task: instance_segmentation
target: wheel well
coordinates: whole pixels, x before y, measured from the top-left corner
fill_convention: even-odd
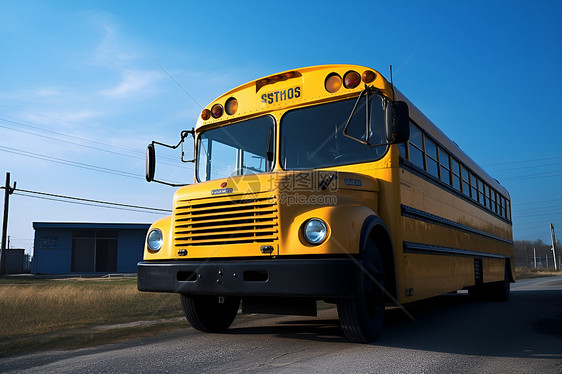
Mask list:
[[[383,263],[386,282],[386,287],[392,298],[397,299],[396,270],[394,262],[394,255],[392,242],[387,227],[379,217],[371,216],[365,221],[362,232],[361,249],[365,244],[367,239],[370,238],[375,241],[380,252]],[[387,297],[387,301],[394,301],[389,297]]]
[[[511,262],[511,258],[507,258],[506,261],[506,265],[505,265],[507,269],[508,273],[509,280],[512,284],[513,283],[517,280],[515,280],[515,276],[512,271]]]

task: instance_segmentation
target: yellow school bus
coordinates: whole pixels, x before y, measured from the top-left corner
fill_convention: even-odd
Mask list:
[[[138,264],[138,287],[140,291],[179,292],[186,317],[194,328],[208,332],[224,331],[231,325],[242,304],[242,312],[315,315],[318,300],[336,304],[342,331],[353,342],[372,342],[382,329],[385,306],[402,304],[467,288],[472,297],[506,301],[514,274],[510,199],[507,190],[475,163],[375,69],[352,65],[327,65],[295,69],[248,82],[218,97],[203,110],[194,129],[182,132],[177,148],[186,138],[194,138],[195,183],[179,187],[174,195],[172,215],[156,221],[148,232],[143,261]],[[165,144],[153,141],[147,148],[147,181],[160,181],[155,178],[156,147]]]

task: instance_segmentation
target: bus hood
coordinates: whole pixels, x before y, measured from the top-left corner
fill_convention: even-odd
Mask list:
[[[334,193],[340,190],[350,190],[378,192],[379,188],[376,179],[362,174],[329,170],[316,170],[312,171],[286,171],[230,177],[182,187],[175,193],[174,206],[180,201],[184,202],[195,199],[210,199],[221,197],[246,195],[250,196],[257,193],[287,194],[296,193]]]

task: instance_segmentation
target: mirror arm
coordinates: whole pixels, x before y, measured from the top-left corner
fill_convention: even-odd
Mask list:
[[[185,139],[188,135],[191,135],[195,141],[195,132],[193,128],[190,130],[185,130],[181,132],[181,139],[178,145],[181,144],[181,161],[186,163],[189,162],[193,163],[196,161],[195,154],[194,152],[194,158],[190,160],[184,160],[185,152],[184,154],[183,146]]]
[[[169,148],[173,149],[177,149],[181,145],[184,143],[185,139],[188,135],[190,135],[194,136],[194,131],[193,129],[191,130],[185,130],[180,133],[180,141],[175,145],[171,145],[163,143],[156,141],[152,141],[152,145],[156,144]]]
[[[187,183],[185,184],[176,184],[164,181],[156,180],[158,179],[153,179],[152,182],[154,182],[169,186],[174,187],[181,187],[191,185]]]
[[[369,99],[369,92],[366,86],[366,92],[365,96],[366,100],[366,111],[365,130],[365,139],[366,145],[370,147],[370,142],[369,144],[370,136],[370,118]]]
[[[347,130],[355,113],[357,107],[363,95],[367,95],[367,99],[368,97],[368,92],[369,88],[365,85],[365,89],[361,92],[356,101],[353,107],[349,117],[346,123],[342,132],[342,135],[353,140],[365,145],[369,145],[368,142],[368,132],[367,135],[367,141],[364,141],[360,139],[356,138],[352,136],[347,133]],[[369,119],[367,116],[366,122],[368,125]],[[368,109],[368,105],[367,108],[367,115],[369,114]]]
[[[181,162],[195,162],[196,158],[189,160],[184,159],[185,154],[183,149],[183,145],[186,137],[190,135],[195,138],[195,133],[194,128],[190,130],[185,130],[180,133],[180,141],[175,145],[171,145],[164,143],[156,141],[151,141],[153,162],[152,168],[155,169],[155,145],[158,145],[172,149],[176,149],[181,146]],[[177,184],[164,181],[158,180],[154,178],[154,170],[152,170],[150,179],[147,172],[147,182],[154,182],[174,187],[179,187],[189,185],[188,183],[182,184]]]
[[[370,133],[369,129],[370,127],[370,123],[369,94],[371,93],[382,94],[382,91],[373,86],[369,87],[366,84],[364,90],[360,94],[356,101],[342,132],[344,136],[369,147],[379,146],[384,144],[371,145],[369,142],[370,138]],[[366,98],[366,109],[365,134],[366,140],[364,141],[348,134],[347,130],[355,113],[357,107],[360,101],[363,96],[367,97]]]
[[[171,145],[163,143],[156,141],[152,141],[153,146],[156,144],[162,146],[172,149],[176,149],[181,146],[181,161],[184,162],[192,162],[192,163],[196,161],[196,159],[186,160],[184,158],[185,154],[183,148],[183,144],[185,140],[186,137],[190,135],[194,137],[195,133],[193,129],[191,130],[185,130],[180,133],[180,141],[175,145]]]
[[[365,84],[365,89],[360,93],[355,103],[348,119],[342,131],[342,135],[366,146],[370,148],[380,146],[386,146],[399,143],[396,139],[392,140],[387,140],[387,142],[376,144],[370,144],[370,115],[369,94],[373,93],[381,95],[387,104],[391,107],[386,109],[392,111],[392,120],[393,122],[397,120],[394,112],[394,106],[400,104],[404,104],[403,102],[393,101],[385,97],[381,91],[375,87],[370,87]],[[348,128],[354,115],[358,105],[364,95],[366,99],[366,110],[365,133],[365,140],[360,139],[348,134]],[[406,117],[407,115],[407,107],[406,109]]]
[[[274,159],[273,148],[273,127],[271,127],[269,131],[267,143],[266,158],[266,171],[271,171],[273,164]]]

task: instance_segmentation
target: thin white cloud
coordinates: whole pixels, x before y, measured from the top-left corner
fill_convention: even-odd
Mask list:
[[[112,15],[105,13],[96,13],[92,15],[92,19],[102,37],[94,51],[93,60],[93,64],[97,66],[109,68],[118,68],[130,65],[130,63],[139,58],[140,54],[130,47],[131,42],[123,39],[119,32],[118,25],[112,21]]]
[[[76,125],[85,126],[80,124],[82,122],[101,117],[102,113],[98,111],[87,109],[58,110],[42,111],[43,110],[34,111],[15,108],[10,108],[14,110],[14,114],[22,120],[24,124],[42,127],[47,126],[56,126],[54,127],[67,126],[73,127]]]
[[[38,96],[43,97],[48,97],[57,96],[61,95],[61,91],[56,89],[50,88],[41,88],[37,90],[36,90],[35,94]]]
[[[18,100],[38,98],[41,99],[56,97],[62,95],[63,93],[61,90],[53,88],[43,87],[32,89],[20,89],[15,91],[7,92],[0,92],[0,99],[7,100]]]
[[[134,70],[125,70],[122,72],[123,76],[121,82],[114,87],[109,89],[99,91],[99,94],[113,98],[122,97],[130,97],[139,94],[151,93],[155,91],[154,83],[161,79],[163,75],[162,73],[156,71]]]
[[[79,109],[81,110],[62,112],[57,112],[46,115],[50,117],[57,119],[61,121],[72,123],[78,123],[96,118],[101,116],[101,113],[88,109]]]

